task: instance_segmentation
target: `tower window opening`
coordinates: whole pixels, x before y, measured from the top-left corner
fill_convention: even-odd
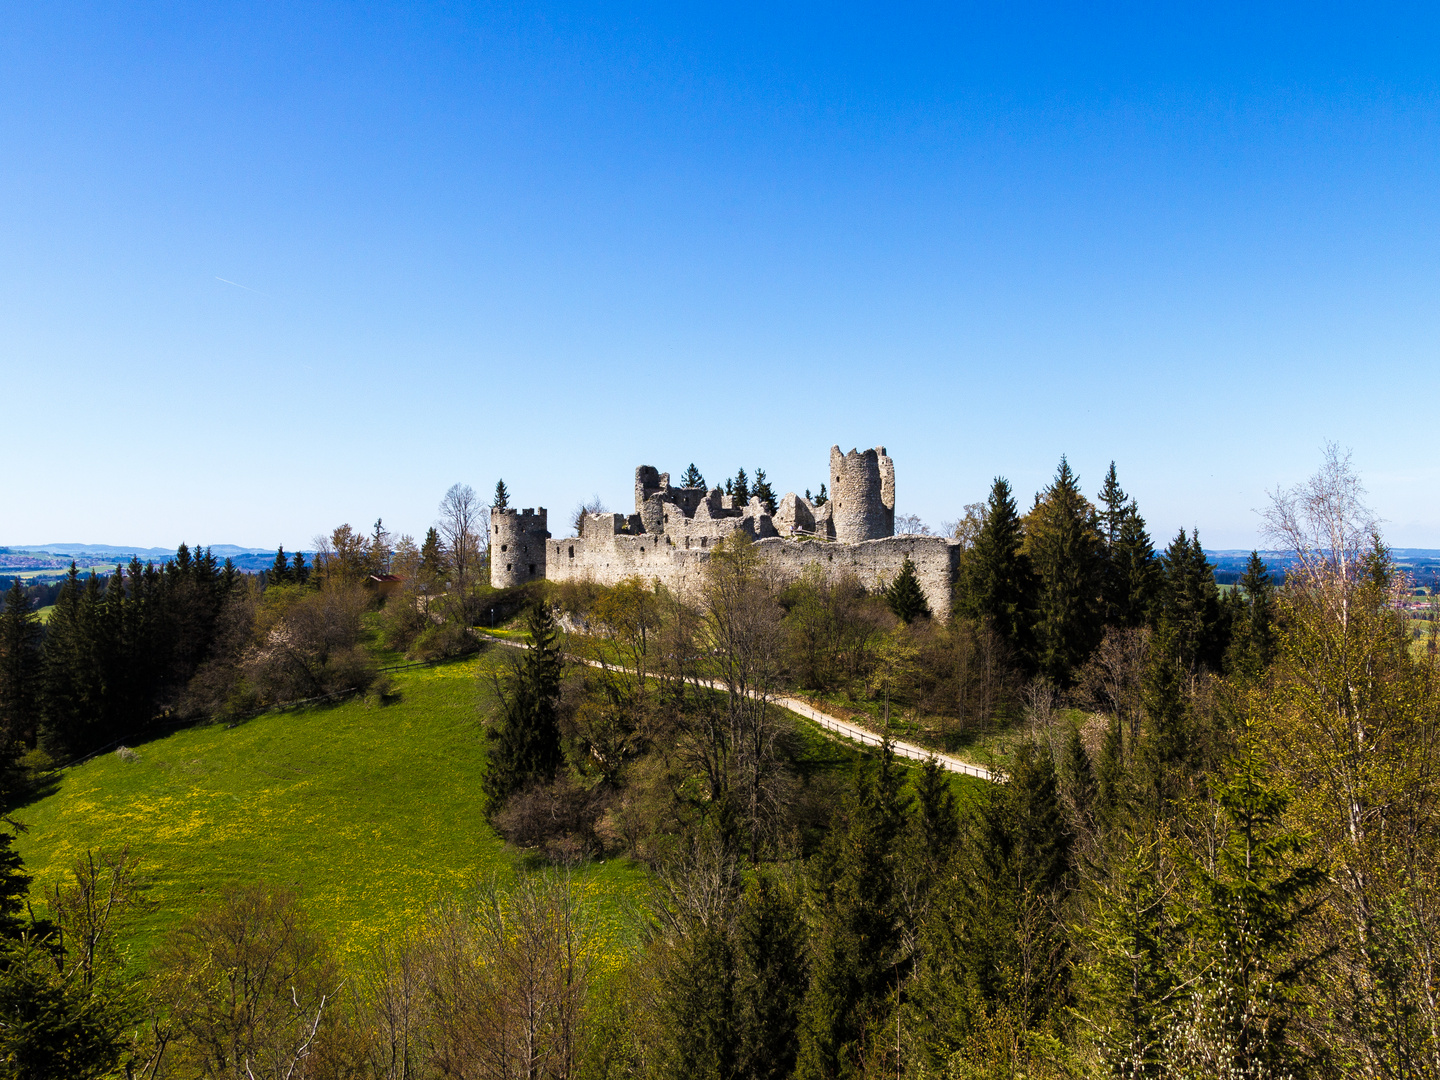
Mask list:
[[[507,562],[506,565],[506,570],[507,572],[511,571],[512,567],[512,564]]]
[[[508,550],[508,544],[502,544],[501,549],[502,553]]]

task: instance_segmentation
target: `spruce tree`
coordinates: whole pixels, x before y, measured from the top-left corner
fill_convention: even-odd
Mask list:
[[[974,619],[988,621],[1020,661],[1028,660],[1032,653],[1030,629],[1034,599],[1034,581],[1029,558],[1023,551],[1024,534],[1008,481],[997,476],[989,494],[983,523],[963,564],[961,612]]]
[[[688,488],[705,488],[706,486],[704,477],[693,462],[691,462],[681,477],[681,486]]]
[[[748,1080],[785,1080],[792,1075],[798,1054],[800,1013],[806,981],[806,944],[804,924],[797,904],[781,884],[763,870],[750,879],[741,901],[735,927],[736,997],[735,1019],[740,1035],[737,1051],[737,1075]]]
[[[509,492],[502,478],[497,482],[492,503],[492,509],[505,509],[509,507]]]
[[[908,624],[916,619],[930,614],[927,602],[918,580],[913,562],[908,556],[904,560],[900,571],[886,590],[886,598],[892,612],[903,622]]]
[[[95,662],[94,644],[98,583],[93,574],[82,584],[76,564],[72,562],[70,571],[61,589],[47,626],[42,655],[42,710],[41,741],[51,754],[63,760],[77,756],[92,748],[95,722],[101,711],[100,673]]]
[[[0,762],[9,763],[35,744],[40,718],[41,656],[43,627],[17,577],[6,595],[0,619]]]
[[[1096,778],[1089,755],[1082,740],[1079,726],[1072,723],[1069,728],[1062,759],[1061,780],[1064,792],[1071,805],[1076,826],[1087,824],[1096,796]]]
[[[420,569],[423,576],[432,580],[442,579],[446,570],[446,561],[442,545],[437,530],[432,526],[427,531],[420,550]]]
[[[829,500],[829,495],[827,491],[827,485],[822,482],[818,494],[813,501],[813,505],[817,507],[825,505]]]
[[[1232,638],[1226,659],[1226,670],[1252,681],[1269,667],[1274,658],[1276,646],[1274,587],[1268,569],[1256,551],[1252,550],[1244,572],[1234,590],[1229,595],[1234,598],[1238,609],[1232,622]]]
[[[736,505],[744,505],[748,503],[751,497],[751,492],[748,478],[744,468],[739,468],[732,482],[727,484],[727,488],[736,500]]]
[[[1153,547],[1135,502],[1121,488],[1112,461],[1100,493],[1101,510],[1098,518],[1103,545],[1104,572],[1102,589],[1105,621],[1107,625],[1131,628],[1144,624],[1155,588],[1157,569]]]
[[[760,500],[767,513],[774,515],[776,508],[776,497],[763,469],[757,468],[755,474],[755,483],[751,494]]]
[[[1175,631],[1177,656],[1182,667],[1191,675],[1203,668],[1218,672],[1225,645],[1219,595],[1212,569],[1201,546],[1197,531],[1190,538],[1182,528],[1161,559],[1163,577],[1158,608],[1158,621],[1168,624]]]
[[[1201,890],[1204,937],[1209,947],[1210,964],[1201,972],[1198,997],[1207,1006],[1208,1020],[1215,1025],[1214,1044],[1228,1050],[1231,1059],[1217,1064],[1234,1075],[1254,1075],[1258,1067],[1273,1076],[1304,1069],[1287,1034],[1292,1021],[1305,1015],[1312,970],[1319,957],[1300,943],[1299,929],[1319,905],[1319,887],[1326,878],[1316,859],[1308,853],[1303,835],[1286,827],[1284,816],[1290,797],[1272,781],[1254,749],[1248,746],[1230,768],[1230,776],[1217,784],[1213,794],[1224,814],[1226,834],[1212,868],[1209,860],[1196,861]]]
[[[896,985],[903,941],[897,881],[900,839],[905,827],[908,805],[892,749],[887,739],[878,758],[867,759],[859,771],[836,824],[816,859],[814,905],[820,916],[813,952],[812,975],[805,1000],[796,1076],[803,1080],[854,1074],[867,1041],[882,1020],[887,999]]]
[[[562,664],[558,630],[549,604],[541,603],[531,609],[528,624],[531,639],[528,648],[503,684],[497,679],[495,685],[501,713],[490,733],[490,754],[482,785],[491,810],[498,809],[512,793],[534,782],[550,780],[563,763],[558,717]]]
[[[8,828],[0,827],[0,941],[17,941],[30,924],[26,917],[27,911],[26,899],[32,878],[24,872],[23,860],[13,845],[14,837]]]
[[[309,582],[311,571],[304,558],[303,552],[297,551],[293,555],[292,571],[294,583],[304,585]]]
[[[286,554],[282,545],[277,550],[274,562],[267,572],[265,580],[267,585],[282,585],[290,583],[294,578]]]
[[[1063,455],[1054,480],[1039,496],[1025,523],[1026,547],[1037,578],[1035,635],[1038,669],[1058,685],[1068,686],[1075,672],[1085,663],[1099,642],[1103,629],[1102,593],[1104,581],[1104,553],[1095,510],[1080,492],[1079,481]]]
[[[1143,518],[1132,500],[1123,514],[1116,543],[1109,555],[1105,591],[1106,619],[1110,625],[1133,628],[1144,625],[1150,617],[1160,582],[1160,566]]]

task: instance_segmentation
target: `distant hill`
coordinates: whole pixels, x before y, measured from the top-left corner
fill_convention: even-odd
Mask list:
[[[1440,549],[1404,548],[1391,548],[1391,555],[1398,567],[1410,575],[1417,585],[1432,586],[1440,582]],[[1221,584],[1234,584],[1243,573],[1251,552],[1239,549],[1207,550],[1206,555],[1214,568],[1216,581]],[[1271,573],[1277,580],[1283,577],[1285,570],[1295,559],[1290,553],[1273,550],[1260,550],[1259,555]]]
[[[11,545],[0,547],[0,576],[21,576],[27,578],[50,578],[67,572],[72,559],[81,570],[109,570],[119,563],[128,563],[133,557],[145,562],[161,563],[174,556],[176,549],[103,544],[56,543],[43,545]],[[276,549],[245,547],[230,544],[192,545],[191,550],[208,547],[219,561],[230,558],[238,569],[251,573],[268,568],[274,561]],[[305,557],[313,562],[313,552],[306,551]]]

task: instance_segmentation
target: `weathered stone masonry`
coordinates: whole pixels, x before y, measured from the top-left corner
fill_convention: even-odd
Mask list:
[[[894,466],[883,447],[843,455],[837,445],[830,453],[831,500],[820,507],[791,492],[779,500],[773,517],[756,498],[743,505],[716,489],[671,487],[668,474],[646,465],[635,470],[635,514],[586,514],[578,537],[555,539],[546,530],[546,509],[492,511],[491,559],[492,583],[501,588],[541,578],[560,581],[590,579],[602,584],[614,584],[632,576],[658,580],[682,595],[693,596],[703,580],[704,566],[715,543],[739,529],[751,536],[765,562],[784,580],[799,577],[809,566],[818,566],[832,578],[850,574],[871,591],[885,587],[899,572],[905,558],[911,558],[931,609],[941,619],[949,617],[960,550],[957,541],[934,536],[894,536]]]

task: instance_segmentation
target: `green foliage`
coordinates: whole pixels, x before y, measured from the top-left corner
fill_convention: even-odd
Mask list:
[[[509,507],[509,492],[502,478],[497,481],[491,505],[493,509],[505,509]]]
[[[900,838],[904,832],[909,799],[902,792],[903,779],[887,740],[878,757],[867,760],[858,772],[837,822],[815,862],[813,904],[817,915],[811,980],[804,1006],[797,1077],[857,1076],[867,1040],[883,1017],[888,997],[896,990],[903,956],[898,885],[901,872]]]
[[[752,496],[758,498],[765,508],[767,513],[774,514],[776,510],[776,496],[763,469],[757,468],[755,472],[755,482],[751,492]]]
[[[706,484],[704,476],[692,461],[680,478],[680,486],[690,488],[705,488]]]
[[[0,770],[4,770],[24,751],[34,746],[40,719],[40,659],[43,628],[17,578],[5,598],[4,609],[0,614]]]
[[[1161,560],[1163,576],[1158,605],[1158,622],[1169,626],[1173,632],[1177,661],[1184,671],[1193,674],[1202,668],[1219,672],[1226,641],[1219,596],[1212,569],[1203,551],[1197,531],[1188,537],[1185,530],[1181,529]]]
[[[1063,456],[1053,482],[1039,496],[1025,523],[1025,547],[1037,578],[1035,640],[1038,670],[1060,686],[1068,686],[1075,672],[1084,664],[1100,641],[1105,618],[1101,598],[1105,569],[1103,545],[1094,509],[1080,492],[1078,479]]]
[[[494,683],[500,711],[490,732],[490,755],[484,783],[485,796],[492,810],[500,808],[511,794],[532,783],[549,780],[564,761],[560,738],[558,711],[562,665],[558,630],[549,604],[541,603],[533,606],[528,622],[530,641],[522,659],[514,664],[506,680]]]
[[[1025,552],[1023,529],[1008,482],[1002,477],[997,477],[990,492],[983,522],[963,563],[961,611],[973,619],[988,621],[1017,657],[1026,658],[1032,655],[1031,624],[1035,585],[1029,557]]]
[[[1104,551],[1103,595],[1106,625],[1137,628],[1147,620],[1159,583],[1159,566],[1144,522],[1133,499],[1129,499],[1118,483],[1115,466],[1112,461],[1099,497],[1104,508],[1099,515]]]
[[[908,624],[919,618],[930,614],[929,607],[919,583],[913,562],[907,555],[898,574],[886,589],[886,598],[892,612],[903,622]]]
[[[443,546],[436,528],[432,526],[427,531],[420,550],[421,554],[420,570],[423,577],[431,583],[442,580],[448,568],[448,563],[445,556]]]
[[[124,1052],[127,1016],[121,997],[89,985],[69,971],[50,940],[27,935],[19,940],[0,941],[0,1075],[17,1080],[81,1080],[113,1076]]]

